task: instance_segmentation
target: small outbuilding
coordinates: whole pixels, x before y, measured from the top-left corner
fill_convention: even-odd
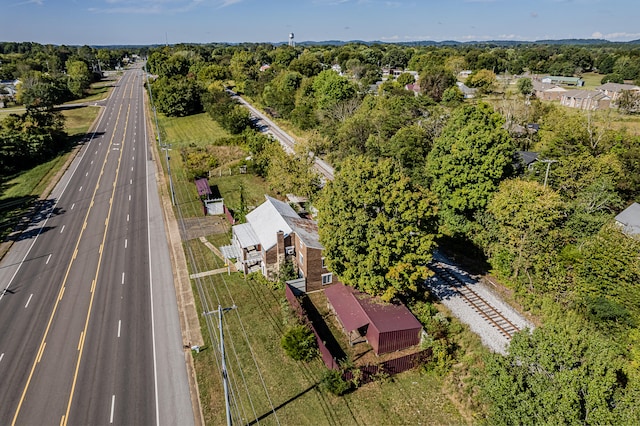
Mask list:
[[[372,347],[376,355],[402,350],[418,344],[421,336],[422,326],[412,313],[402,304],[385,303],[379,300],[340,283],[337,283],[325,290],[329,308],[337,317],[351,343],[360,337],[365,337],[367,341]]]
[[[195,184],[197,189],[198,195],[203,199],[210,199],[212,195],[211,187],[210,186],[207,178],[200,178],[195,180]]]

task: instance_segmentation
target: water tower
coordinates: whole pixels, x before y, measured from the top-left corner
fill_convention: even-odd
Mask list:
[[[295,33],[291,33],[290,32],[289,37],[288,45],[292,47],[295,47],[294,34]]]

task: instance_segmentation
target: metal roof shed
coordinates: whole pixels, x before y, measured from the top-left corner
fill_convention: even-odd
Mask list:
[[[372,297],[340,283],[337,283],[325,290],[325,294],[336,315],[348,334],[355,330],[364,335],[376,354],[381,354],[405,349],[419,343],[422,325],[404,305],[393,304],[381,302]]]
[[[201,178],[195,180],[195,183],[199,196],[209,198],[212,194],[212,192],[208,182],[208,178]]]

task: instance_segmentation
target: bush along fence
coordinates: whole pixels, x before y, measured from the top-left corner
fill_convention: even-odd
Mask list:
[[[359,386],[376,380],[382,377],[389,377],[394,375],[420,366],[431,360],[432,356],[432,349],[429,348],[424,350],[386,361],[376,364],[351,367],[342,372],[342,378],[346,381],[355,383]],[[285,291],[286,297],[293,310],[301,321],[310,327],[315,336],[322,359],[326,366],[331,370],[338,370],[341,368],[336,358],[327,347],[325,343],[320,336],[313,324],[308,318],[304,309],[291,286],[285,285]]]
[[[340,368],[339,363],[327,347],[317,331],[313,324],[308,318],[299,300],[295,295],[291,286],[287,284],[285,287],[285,291],[286,297],[293,310],[301,321],[311,329],[315,336],[319,352],[323,361],[328,368],[332,370],[337,370]]]

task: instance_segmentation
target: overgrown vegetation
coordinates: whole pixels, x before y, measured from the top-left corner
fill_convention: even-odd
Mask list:
[[[281,345],[288,356],[297,361],[311,361],[317,354],[317,346],[313,332],[307,326],[300,324],[290,327],[284,334],[281,340]]]

